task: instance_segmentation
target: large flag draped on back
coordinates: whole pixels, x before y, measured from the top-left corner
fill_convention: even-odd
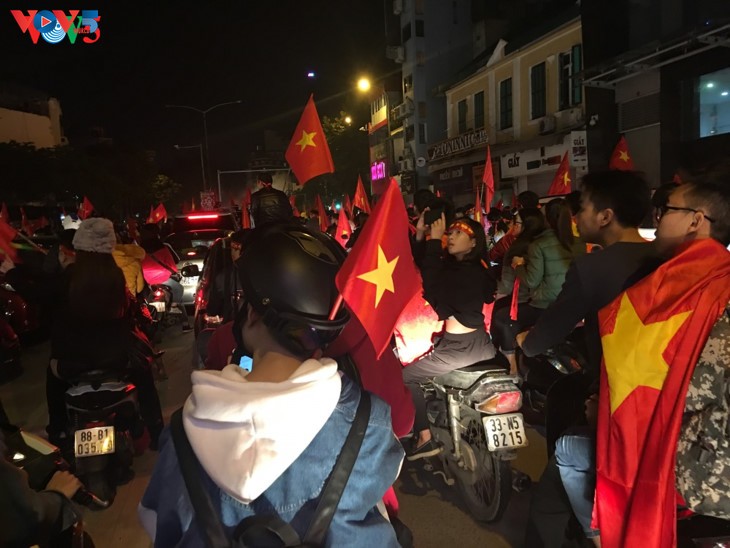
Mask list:
[[[570,194],[571,190],[570,165],[569,164],[568,153],[566,152],[563,157],[555,176],[548,191],[548,196],[554,196]]]
[[[410,300],[421,291],[421,280],[412,258],[409,238],[408,219],[404,202],[396,181],[391,180],[386,190],[374,209],[370,219],[366,223],[357,241],[336,277],[336,284],[344,300],[363,325],[378,357],[382,354],[389,344],[397,319]]]
[[[652,274],[627,290],[599,312],[599,324],[604,355],[601,376],[597,440],[597,486],[594,519],[601,532],[602,546],[609,548],[668,548],[676,545],[675,456],[687,389],[695,366],[713,325],[730,299],[730,254],[716,240],[704,239],[683,245],[678,253]]]
[[[285,153],[285,157],[300,184],[304,184],[314,177],[326,173],[334,173],[334,166],[330,152],[312,95],[310,96],[300,120],[295,130],[291,141]]]
[[[635,169],[632,157],[630,156],[627,142],[624,136],[621,136],[611,156],[609,163],[609,169],[614,170],[621,170],[632,171]]]
[[[495,191],[495,186],[492,165],[490,145],[487,145],[487,153],[485,167],[482,180],[486,188],[484,193],[485,205],[485,209],[487,213],[491,210],[491,204]]]

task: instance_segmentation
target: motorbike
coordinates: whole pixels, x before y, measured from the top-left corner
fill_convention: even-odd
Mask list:
[[[519,378],[508,374],[503,364],[486,361],[452,371],[422,385],[427,399],[427,414],[432,437],[440,451],[437,456],[443,467],[443,474],[448,485],[456,485],[471,514],[479,521],[490,522],[499,519],[506,508],[513,488],[512,472],[510,461],[516,458],[518,449],[528,445],[522,414],[518,412],[522,404],[522,394],[517,384]]]
[[[111,504],[116,494],[116,486],[128,482],[133,476],[132,465],[134,453],[133,439],[143,436],[144,426],[140,414],[137,390],[134,384],[127,382],[124,372],[115,372],[107,370],[95,370],[83,373],[70,381],[71,386],[65,396],[69,425],[69,440],[73,440],[73,460],[75,473],[89,489]]]

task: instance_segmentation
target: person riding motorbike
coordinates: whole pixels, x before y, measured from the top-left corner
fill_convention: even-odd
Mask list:
[[[139,359],[138,346],[150,345],[136,327],[137,304],[127,291],[124,276],[112,257],[116,241],[113,224],[105,218],[91,218],[84,221],[77,231],[73,242],[76,252],[76,262],[66,270],[65,284],[60,296],[61,300],[56,310],[51,332],[51,358],[48,370],[46,391],[49,416],[49,439],[58,446],[66,443],[67,419],[64,394],[70,385],[68,381],[87,371],[105,369],[112,371],[125,371],[138,390],[141,414],[152,440],[151,446],[155,446],[163,425],[159,399],[148,361]],[[143,429],[135,437],[144,435]]]
[[[467,218],[457,220],[448,227],[448,241],[445,257],[441,240],[446,230],[445,214],[440,217],[431,224],[431,239],[425,243],[425,252],[421,266],[423,281],[424,297],[436,311],[440,320],[444,320],[445,335],[434,345],[432,352],[403,369],[403,379],[411,391],[415,407],[414,442],[407,459],[414,460],[436,454],[438,450],[432,441],[426,414],[426,404],[420,384],[425,380],[474,363],[494,358],[496,350],[484,326],[483,305],[493,301],[497,284],[480,261],[486,252],[486,236],[480,223]],[[416,239],[423,238],[426,228],[424,211],[419,218]]]
[[[286,526],[296,537],[304,537],[327,479],[333,468],[364,393],[346,376],[338,374],[336,361],[321,357],[323,349],[337,337],[350,315],[342,308],[330,320],[330,312],[338,297],[334,281],[341,264],[342,253],[333,241],[297,225],[271,224],[255,229],[241,256],[239,272],[244,297],[234,325],[239,355],[250,356],[250,373],[233,363],[220,371],[195,371],[192,375],[192,393],[182,410],[180,422],[174,417],[172,434],[164,433],[161,453],[140,506],[140,519],[157,546],[201,545],[213,526],[221,528],[220,534],[228,539],[253,519]],[[372,407],[361,447],[322,544],[337,546],[357,541],[358,545],[397,547],[394,530],[376,507],[398,473],[404,452],[392,433],[389,407],[372,395]],[[213,515],[201,516],[198,502],[210,496],[216,501]],[[199,488],[191,493],[186,486],[195,481]],[[180,452],[187,442],[192,452]]]
[[[254,226],[259,227],[267,223],[279,221],[285,221],[289,222],[293,220],[293,210],[286,194],[280,190],[273,188],[273,179],[270,173],[263,173],[258,176],[258,182],[261,188],[251,195],[250,214],[254,222]]]
[[[184,289],[180,282],[181,277],[177,269],[177,263],[179,259],[172,248],[161,241],[159,225],[149,223],[140,227],[140,239],[139,243],[146,253],[142,263],[142,268],[145,280],[150,285],[162,284],[170,288],[172,295],[172,306],[180,311],[182,315],[182,329],[184,333],[192,331],[187,312],[185,307],[182,303]]]

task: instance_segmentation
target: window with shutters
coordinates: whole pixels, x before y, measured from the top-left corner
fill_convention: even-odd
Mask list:
[[[540,118],[546,115],[546,104],[547,100],[546,93],[546,66],[544,62],[532,67],[530,72],[531,76],[531,85],[530,89],[531,101],[531,119],[535,119]]]

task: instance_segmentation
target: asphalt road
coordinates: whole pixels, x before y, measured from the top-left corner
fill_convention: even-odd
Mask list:
[[[469,516],[455,489],[447,486],[439,476],[425,470],[422,464],[405,462],[396,486],[401,506],[400,518],[413,530],[416,547],[521,547],[530,495],[529,491],[519,493],[513,492],[509,507],[500,521],[492,524],[480,524]],[[120,487],[115,502],[109,509],[102,511],[85,510],[84,516],[85,526],[99,548],[117,548],[144,547],[152,545],[137,520],[137,507],[152,472],[157,453],[148,452],[134,461],[135,478],[128,484]],[[24,373],[16,380],[0,385],[0,396],[11,420],[28,430],[43,435],[47,417],[45,398],[45,377],[49,348],[47,342],[25,347],[23,354]],[[160,347],[168,350],[164,359],[169,379],[157,384],[166,422],[174,410],[180,407],[190,392],[190,373],[192,368],[193,334],[180,334],[180,326],[169,328]],[[513,466],[538,479],[545,462],[545,442],[535,431],[527,430],[531,446],[522,450]]]

